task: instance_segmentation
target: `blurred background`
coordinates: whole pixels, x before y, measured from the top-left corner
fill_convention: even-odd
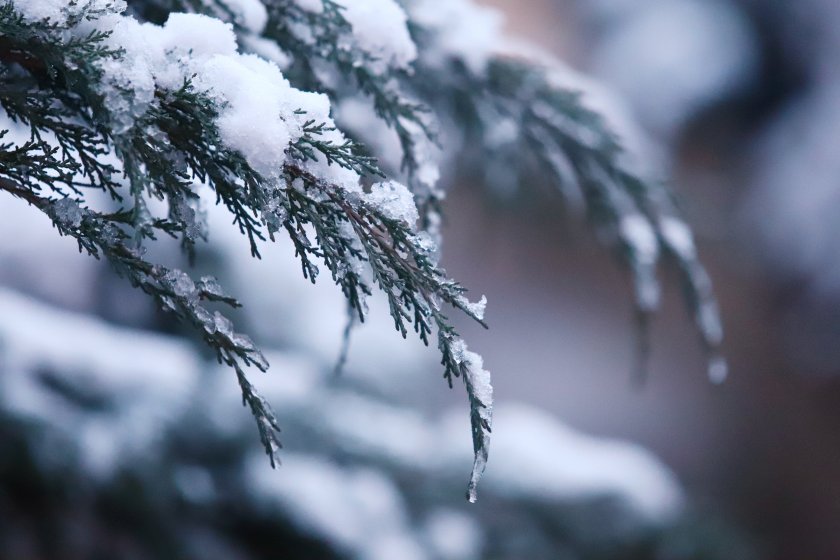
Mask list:
[[[289,246],[271,246],[256,263],[224,214],[208,204],[211,241],[199,256],[197,272],[215,274],[244,304],[237,322],[267,350],[271,372],[253,377],[278,411],[284,430],[284,465],[271,471],[230,371],[216,364],[193,337],[100,263],[79,254],[72,240],[58,238],[46,219],[20,200],[0,199],[0,364],[0,558],[356,558],[386,560],[495,558],[516,559],[835,559],[840,557],[840,144],[840,7],[836,0],[494,0],[511,34],[528,39],[605,84],[620,98],[649,141],[652,160],[671,178],[719,296],[731,372],[727,383],[715,387],[705,378],[705,358],[681,301],[675,271],[664,269],[665,303],[654,324],[651,374],[643,388],[632,384],[634,336],[630,280],[575,214],[536,192],[498,192],[461,179],[447,199],[443,265],[476,295],[487,294],[489,331],[464,322],[458,326],[494,375],[497,412],[490,461],[476,506],[462,499],[471,461],[467,403],[462,388],[446,389],[433,351],[398,337],[380,303],[374,302],[371,323],[355,331],[345,373],[333,376],[345,320],[341,295],[325,281],[313,287],[302,279]],[[162,246],[155,258],[182,265],[176,246]]]
[[[721,302],[731,377],[722,387],[710,387],[703,375],[703,361],[671,276],[671,292],[654,328],[653,373],[643,390],[633,391],[625,373],[632,349],[628,283],[586,234],[539,203],[515,202],[520,215],[510,213],[508,201],[487,202],[477,211],[469,188],[455,193],[451,213],[475,211],[478,227],[465,220],[452,221],[447,248],[449,270],[489,296],[492,329],[486,336],[469,332],[494,369],[518,374],[496,376],[497,392],[534,402],[588,433],[625,438],[643,444],[673,469],[694,503],[723,513],[763,545],[762,554],[772,558],[840,558],[840,354],[838,207],[840,200],[840,66],[840,4],[833,0],[783,2],[769,0],[546,0],[537,2],[494,2],[507,11],[510,30],[543,45],[575,68],[593,75],[616,93],[648,135],[681,200],[681,206],[695,230]],[[522,341],[516,352],[501,343],[509,337]]]

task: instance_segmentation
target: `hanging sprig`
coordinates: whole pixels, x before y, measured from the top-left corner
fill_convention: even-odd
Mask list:
[[[304,277],[315,282],[322,267],[345,295],[350,312],[361,322],[367,317],[366,297],[378,290],[384,294],[396,329],[406,338],[411,330],[427,345],[435,340],[448,384],[460,376],[469,395],[475,460],[468,495],[471,500],[487,459],[492,411],[492,387],[479,355],[470,352],[448,318],[446,305],[484,325],[484,300],[470,303],[463,288],[438,265],[439,207],[444,195],[437,184],[439,156],[463,166],[473,160],[494,175],[532,172],[548,179],[565,197],[579,196],[592,223],[633,275],[642,356],[647,348],[646,327],[661,298],[656,269],[663,254],[675,260],[683,276],[687,300],[710,357],[710,376],[720,381],[727,370],[717,351],[723,335],[709,279],[699,260],[692,236],[666,189],[628,167],[621,139],[575,87],[560,82],[552,63],[498,53],[497,22],[466,0],[443,4],[428,0],[346,2],[337,0],[129,0],[126,14],[122,0],[0,0],[0,189],[35,206],[50,217],[60,234],[75,237],[82,251],[111,262],[120,273],[195,330],[234,372],[273,465],[279,446],[275,416],[245,375],[249,366],[263,371],[269,366],[252,342],[206,303],[239,304],[212,279],[199,279],[146,260],[144,248],[161,234],[177,238],[190,258],[208,230],[197,208],[201,190],[211,191],[258,258],[263,244],[285,234],[291,239]],[[371,124],[350,138],[334,123],[329,103],[361,98],[372,111]],[[380,165],[370,142],[358,142],[378,124],[397,139],[400,164]],[[111,206],[106,212],[89,203],[92,193],[105,193]],[[459,25],[480,24],[483,36],[465,35]],[[385,177],[400,168],[408,188]],[[372,9],[387,26],[370,27]]]
[[[634,283],[636,313],[639,329],[639,376],[644,376],[648,362],[650,318],[659,307],[661,290],[657,276],[657,267],[663,255],[670,257],[682,273],[686,303],[693,316],[707,353],[710,378],[719,382],[726,374],[726,365],[720,353],[722,331],[711,283],[698,257],[690,229],[685,224],[663,183],[646,179],[626,163],[628,158],[621,140],[602,115],[587,107],[584,91],[562,83],[549,63],[537,63],[516,55],[488,54],[483,72],[472,72],[455,52],[447,62],[450,71],[437,70],[438,81],[417,81],[417,86],[432,105],[462,123],[466,156],[478,162],[499,161],[508,170],[517,170],[524,188],[533,176],[546,180],[569,202],[582,201],[588,218],[604,243],[611,247],[630,272]],[[504,126],[504,138],[498,139],[500,126]]]
[[[315,119],[305,108],[274,116],[275,131],[289,139],[280,161],[266,159],[262,146],[235,143],[241,138],[230,127],[230,120],[249,108],[211,80],[214,71],[250,72],[255,62],[231,51],[218,67],[218,58],[198,63],[175,88],[159,82],[144,103],[138,102],[139,91],[111,63],[129,56],[176,56],[166,49],[146,55],[130,43],[121,48],[116,30],[84,32],[73,27],[80,14],[60,12],[69,19],[44,27],[29,21],[5,4],[0,12],[0,30],[7,31],[0,59],[9,87],[0,90],[0,101],[11,124],[30,132],[30,142],[5,144],[0,159],[0,189],[37,207],[49,217],[60,234],[76,238],[81,252],[109,261],[120,274],[193,329],[236,374],[245,404],[255,417],[262,443],[274,466],[279,445],[277,421],[267,402],[259,395],[245,373],[249,366],[265,372],[269,364],[250,338],[236,331],[229,318],[205,305],[210,302],[236,307],[240,304],[210,277],[195,280],[185,273],[147,260],[144,245],[156,239],[156,232],[180,238],[189,254],[203,237],[198,215],[191,210],[198,186],[211,189],[250,244],[252,254],[258,258],[260,244],[285,230],[297,250],[304,276],[315,281],[320,263],[326,267],[361,321],[366,317],[365,299],[377,286],[387,297],[395,326],[405,337],[412,328],[427,345],[436,329],[447,379],[466,375],[465,363],[455,352],[461,341],[440,306],[447,303],[484,324],[459,283],[450,280],[433,259],[428,240],[416,232],[417,211],[408,190],[395,183],[376,183],[367,194],[358,185],[360,178],[385,178],[376,161],[360,145],[345,138],[326,115]],[[307,95],[295,92],[276,78],[255,75],[267,95],[297,95],[302,103],[314,103]],[[107,191],[118,208],[109,212],[97,210],[86,203],[86,188]],[[472,385],[465,379],[473,408],[480,404],[487,410],[474,414],[474,432],[489,426],[489,403],[473,394]],[[165,216],[153,216],[147,199],[160,199],[168,209]],[[486,458],[486,444],[476,449],[477,464]],[[183,59],[174,58],[173,70],[183,72]],[[95,22],[98,12],[86,11],[84,16]],[[264,123],[244,121],[253,130]]]

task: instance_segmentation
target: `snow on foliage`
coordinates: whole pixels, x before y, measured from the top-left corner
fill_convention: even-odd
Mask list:
[[[109,33],[107,45],[124,53],[119,59],[108,59],[102,63],[107,105],[118,131],[126,130],[153,105],[157,89],[176,90],[189,80],[199,90],[207,93],[221,109],[216,121],[222,139],[227,146],[241,153],[252,168],[267,180],[281,177],[289,145],[301,139],[307,122],[314,121],[333,127],[328,98],[322,94],[304,92],[292,87],[275,64],[253,55],[240,55],[232,25],[201,14],[171,14],[164,26],[138,22],[127,15],[96,19],[97,30]],[[357,189],[358,176],[351,172],[337,171],[324,164],[307,166],[315,173],[350,189]],[[346,141],[335,129],[323,133],[324,140],[339,143]],[[127,100],[126,91],[134,92]]]
[[[469,498],[487,461],[493,392],[480,356],[469,351],[442,308],[447,304],[483,325],[486,298],[474,304],[438,264],[442,200],[439,164],[480,161],[486,177],[505,177],[534,165],[565,193],[576,185],[591,220],[628,266],[636,282],[637,306],[643,319],[655,309],[658,293],[656,266],[660,252],[673,256],[684,275],[688,299],[713,364],[723,364],[716,350],[722,336],[710,284],[686,233],[673,235],[677,211],[661,185],[650,182],[626,163],[621,137],[592,105],[582,81],[563,81],[563,66],[504,37],[499,13],[464,0],[446,3],[423,0],[288,0],[268,3],[255,0],[7,0],[0,4],[0,30],[9,43],[0,49],[0,59],[15,65],[15,75],[3,74],[32,95],[21,96],[0,92],[0,102],[8,119],[8,161],[0,162],[0,188],[46,213],[60,234],[75,239],[81,251],[109,261],[129,281],[195,330],[225,365],[233,369],[245,404],[255,417],[263,446],[273,463],[279,444],[277,418],[246,374],[249,367],[265,371],[269,364],[256,345],[213,305],[240,306],[214,281],[151,262],[145,250],[162,234],[178,238],[190,258],[210,235],[199,203],[208,191],[249,244],[251,256],[260,257],[267,241],[287,236],[305,278],[314,282],[324,268],[344,296],[356,321],[368,318],[367,297],[379,288],[397,331],[405,337],[411,329],[426,346],[436,341],[447,382],[461,376],[469,396],[474,454]],[[361,104],[368,109],[345,118],[359,137],[388,128],[388,137],[362,145],[335,125],[333,109]],[[376,156],[385,157],[387,176]]]
[[[694,317],[702,342],[708,353],[708,374],[717,378],[725,362],[718,351],[721,340],[720,320],[707,275],[695,252],[681,250],[686,245],[672,246],[660,226],[681,220],[678,210],[660,181],[651,177],[655,159],[642,133],[616,98],[602,86],[577,73],[548,54],[502,34],[496,12],[464,0],[447,4],[448,8],[435,11],[438,3],[416,0],[408,3],[408,11],[418,22],[427,21],[423,34],[418,34],[420,75],[440,74],[427,88],[421,79],[413,84],[437,109],[459,125],[444,131],[449,142],[461,145],[461,152],[473,153],[477,165],[486,182],[505,193],[532,181],[531,173],[547,179],[573,207],[582,206],[604,242],[612,247],[628,267],[634,281],[638,315],[641,328],[640,363],[645,364],[647,349],[646,334],[650,316],[658,308],[660,288],[656,270],[661,256],[674,260],[682,275],[686,302]],[[468,49],[456,39],[475,37],[475,48]],[[458,11],[459,17],[437,17],[447,10]],[[493,39],[479,38],[491,28]],[[463,127],[464,113],[470,126]],[[463,157],[453,161],[461,165]]]
[[[235,22],[240,26],[252,33],[258,34],[262,32],[268,22],[268,13],[266,8],[260,0],[221,0],[222,4],[233,12]]]
[[[419,217],[414,201],[413,196],[407,188],[401,184],[390,181],[377,183],[372,186],[368,198],[372,203],[380,207],[385,215],[391,219],[401,221],[412,227],[415,225]]]
[[[88,14],[94,14],[113,11],[121,11],[125,9],[125,2],[121,0],[79,0],[75,1],[63,0],[14,0],[15,7],[26,20],[33,23],[47,21],[52,24],[65,25],[68,21],[75,20]]]
[[[187,409],[199,378],[199,359],[187,343],[162,336],[117,328],[91,317],[58,310],[3,288],[0,292],[2,355],[4,375],[0,377],[2,408],[24,419],[42,422],[65,437],[78,440],[79,458],[86,472],[101,479],[111,478],[118,469],[148,453],[158,452],[157,445],[168,426]],[[52,451],[46,445],[40,450],[46,461],[53,461]]]
[[[337,3],[344,8],[343,15],[352,27],[351,40],[374,61],[372,68],[382,73],[386,68],[407,69],[417,55],[416,47],[409,34],[407,27],[407,16],[398,3],[393,0],[370,0],[362,2],[351,0],[343,0]]]
[[[522,540],[486,509],[466,513],[456,502],[468,449],[462,437],[463,410],[455,409],[436,420],[409,406],[388,404],[351,383],[338,385],[317,360],[329,360],[329,348],[323,356],[286,351],[267,354],[282,374],[259,379],[262,392],[277,405],[295,451],[284,453],[282,477],[266,469],[253,446],[242,446],[250,418],[241,410],[241,394],[224,369],[204,362],[192,347],[172,337],[113,327],[100,320],[53,308],[6,290],[0,293],[0,333],[5,342],[0,352],[4,366],[0,414],[36,423],[31,438],[41,443],[38,463],[57,472],[84,472],[90,484],[105,487],[119,475],[133,474],[147,492],[158,492],[162,476],[142,476],[161,467],[172,473],[181,499],[205,511],[224,506],[226,492],[235,492],[238,511],[256,514],[263,519],[286,520],[301,533],[329,543],[350,558],[478,559]],[[607,530],[602,534],[629,544],[649,537],[650,528],[668,525],[678,515],[681,498],[672,476],[659,462],[634,446],[584,436],[526,405],[501,406],[496,444],[502,452],[489,466],[481,491],[510,514],[547,516],[559,524],[569,504],[596,504],[607,497],[622,507],[602,514],[606,527],[616,524],[618,537]],[[179,455],[179,446],[165,443],[185,432],[197,446],[212,449],[231,441],[238,451],[222,465],[197,466],[192,455]],[[533,542],[525,543],[523,553],[538,555],[554,532],[549,529]],[[290,305],[319,305],[317,293],[299,298],[290,294]],[[406,363],[411,376],[422,376],[423,368],[414,359]],[[385,375],[381,377],[404,391],[406,379]],[[439,489],[431,493],[416,481],[425,481]],[[361,351],[364,367],[375,367]],[[178,515],[184,517],[184,502],[179,502]],[[337,453],[345,459],[338,465],[334,459]]]
[[[624,442],[596,439],[578,432],[557,422],[546,413],[521,405],[512,405],[497,409],[496,420],[497,429],[494,435],[494,461],[486,472],[487,484],[506,492],[537,497],[542,500],[576,501],[602,493],[616,496],[644,518],[658,523],[681,510],[683,499],[679,487],[672,474],[640,447]]]
[[[413,21],[436,34],[436,39],[432,45],[433,50],[424,52],[424,56],[433,61],[444,63],[448,58],[455,57],[462,59],[469,70],[478,76],[486,71],[491,56],[497,52],[501,45],[502,31],[504,19],[500,12],[491,8],[481,7],[468,0],[453,0],[443,3],[432,0],[412,0],[408,5]]]
[[[483,369],[483,361],[480,355],[468,350],[464,342],[459,340],[454,349],[457,363],[462,367],[464,380],[467,386],[471,401],[471,415],[473,419],[473,445],[477,459],[474,465],[468,490],[467,497],[470,502],[475,502],[477,498],[477,484],[485,469],[488,457],[490,433],[492,429],[493,391],[489,372]]]
[[[247,470],[246,479],[251,483],[254,499],[263,503],[265,508],[282,508],[304,532],[317,535],[349,552],[353,557],[374,560],[397,558],[409,560],[422,560],[428,557],[409,531],[405,505],[393,481],[379,472],[369,469],[345,469],[327,464],[318,459],[289,453],[283,462],[288,476],[278,477],[267,471],[261,461],[252,460]]]

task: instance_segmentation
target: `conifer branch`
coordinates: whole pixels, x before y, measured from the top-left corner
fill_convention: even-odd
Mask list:
[[[180,234],[189,252],[196,240],[195,217],[184,210],[195,199],[194,184],[199,183],[211,188],[233,217],[234,223],[249,240],[252,254],[259,257],[259,243],[285,229],[295,245],[305,277],[316,280],[318,260],[324,263],[362,321],[366,312],[364,298],[373,292],[364,277],[367,266],[380,289],[386,294],[397,329],[405,336],[412,327],[427,345],[434,328],[446,333],[439,338],[447,378],[462,375],[451,347],[460,340],[438,306],[447,302],[483,323],[464,298],[465,288],[446,278],[445,272],[434,264],[412,224],[387,213],[356,192],[318,177],[306,166],[324,156],[326,162],[365,175],[383,175],[373,158],[364,154],[356,142],[333,140],[334,126],[311,119],[304,121],[300,138],[289,146],[278,184],[255,171],[243,154],[226,146],[217,124],[222,107],[206,92],[198,90],[190,77],[176,90],[156,87],[152,104],[121,134],[114,133],[113,116],[96,87],[103,78],[98,62],[104,58],[120,59],[122,51],[103,46],[108,33],[91,32],[80,39],[60,33],[61,25],[38,30],[8,9],[0,12],[0,29],[6,31],[15,58],[6,69],[12,83],[24,88],[24,96],[10,88],[0,94],[0,100],[9,118],[30,130],[33,140],[19,147],[5,146],[0,171],[4,190],[35,205],[50,217],[60,234],[75,237],[82,252],[107,260],[129,281],[197,331],[221,361],[235,370],[245,403],[255,417],[263,445],[273,464],[278,447],[276,419],[264,399],[257,393],[244,372],[249,365],[265,372],[269,364],[248,337],[236,332],[227,317],[207,309],[201,301],[215,301],[238,306],[211,278],[196,282],[185,273],[152,263],[143,258],[143,240],[154,239],[154,229],[170,235]],[[81,184],[108,191],[116,202],[130,200],[133,206],[106,213],[87,208]],[[165,201],[170,209],[167,219],[150,215],[146,202],[147,196]],[[107,155],[113,155],[120,164],[97,164]],[[34,176],[25,171],[33,166],[39,170]],[[308,227],[315,233],[315,240],[308,239]]]
[[[643,327],[659,302],[656,265],[662,253],[674,257],[683,275],[688,302],[711,358],[710,374],[718,379],[726,369],[717,352],[722,334],[710,283],[673,201],[661,185],[645,180],[622,162],[622,144],[600,115],[588,109],[578,92],[553,81],[551,68],[515,57],[488,55],[485,72],[473,72],[455,52],[429,66],[422,57],[412,66],[416,47],[436,40],[433,31],[406,20],[401,5],[388,3],[403,34],[395,44],[371,47],[350,22],[354,5],[325,0],[314,6],[291,0],[263,0],[255,22],[228,0],[128,0],[133,14],[155,25],[156,41],[136,41],[136,34],[153,29],[124,14],[118,0],[68,0],[47,18],[27,16],[25,0],[0,0],[0,103],[5,119],[0,127],[0,191],[22,199],[48,215],[60,234],[76,238],[80,251],[107,260],[134,285],[193,328],[234,372],[272,465],[279,447],[277,418],[246,376],[247,367],[265,371],[269,365],[251,340],[206,304],[240,305],[211,278],[195,280],[183,272],[147,261],[143,249],[161,233],[178,239],[190,259],[207,232],[198,205],[201,190],[212,191],[258,259],[261,246],[285,231],[294,247],[304,278],[315,282],[322,266],[343,293],[353,317],[367,318],[366,298],[377,289],[386,297],[395,328],[405,338],[411,329],[427,346],[435,338],[448,385],[460,376],[469,395],[475,459],[469,487],[471,501],[488,456],[493,391],[480,357],[469,351],[442,308],[448,305],[483,325],[484,301],[469,303],[465,288],[450,278],[437,262],[437,246],[428,232],[435,233],[443,193],[437,188],[437,162],[428,152],[437,139],[430,106],[458,127],[463,145],[443,147],[461,163],[474,151],[484,165],[491,158],[540,171],[566,194],[571,183],[579,186],[589,218],[630,270],[635,282],[637,312]],[[386,176],[373,152],[335,127],[326,99],[308,91],[327,93],[333,101],[363,96],[379,121],[396,133],[402,157],[401,167],[413,192],[393,182],[368,184]],[[237,52],[236,39],[243,45],[272,45],[289,63],[283,68]],[[489,140],[498,118],[513,124],[513,137],[498,146]],[[199,24],[220,35],[218,44],[208,45],[189,36]],[[91,194],[106,193],[110,208],[95,211]],[[145,68],[139,77],[122,69],[133,62]],[[211,16],[178,15],[175,10]]]

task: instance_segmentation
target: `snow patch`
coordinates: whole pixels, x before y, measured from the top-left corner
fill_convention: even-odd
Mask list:
[[[279,473],[267,468],[262,454],[255,455],[247,463],[244,479],[248,485],[253,499],[269,512],[283,511],[300,529],[335,545],[357,558],[365,560],[382,560],[398,558],[402,560],[425,560],[427,556],[411,532],[402,498],[393,481],[380,472],[364,468],[340,468],[318,458],[300,454],[284,453],[283,472]]]
[[[413,228],[419,218],[418,211],[412,193],[402,184],[392,181],[386,181],[372,185],[371,190],[366,199],[377,207],[389,219],[400,221]]]
[[[659,523],[673,519],[680,511],[683,499],[674,475],[647,451],[631,443],[588,436],[561,423],[547,413],[523,404],[509,404],[496,408],[493,435],[494,457],[489,464],[482,483],[484,491],[514,499],[527,498],[538,503],[553,504],[559,502],[584,501],[610,497],[625,505],[629,511],[648,521]],[[462,414],[454,413],[444,421],[443,433],[453,434],[449,446],[442,446],[442,453],[451,453],[450,460],[459,463],[466,459],[464,436],[453,430],[464,421]]]
[[[659,225],[662,236],[668,247],[683,259],[688,260],[692,259],[696,257],[696,250],[692,234],[690,229],[682,220],[671,217],[666,217],[661,220]]]
[[[71,19],[75,19],[86,14],[107,11],[114,13],[119,13],[127,9],[124,0],[79,0],[75,2],[68,0],[14,0],[13,3],[16,9],[27,22],[38,22],[46,20],[53,24],[64,25]]]
[[[340,0],[336,2],[345,9],[341,12],[352,28],[354,43],[375,61],[370,66],[377,73],[384,73],[388,68],[407,69],[417,56],[417,49],[408,31],[406,12],[393,0]]]
[[[490,57],[497,52],[502,41],[504,17],[498,10],[477,5],[468,0],[450,0],[443,2],[436,0],[420,0],[408,3],[412,21],[434,34],[434,39],[423,53],[424,59],[439,65],[441,61],[454,57],[462,61],[469,71],[476,75],[481,75],[485,72]]]
[[[200,361],[186,342],[178,342],[166,337],[113,326],[92,317],[59,310],[5,289],[0,289],[0,361],[4,374],[0,379],[0,400],[4,409],[26,418],[37,420],[79,442],[82,462],[94,477],[107,478],[120,467],[150,452],[165,431],[164,426],[190,405],[190,397],[198,380]],[[45,454],[55,453],[50,449],[44,449]]]
[[[656,262],[659,254],[659,243],[655,232],[648,219],[640,213],[631,213],[622,217],[619,226],[619,232],[621,237],[632,250],[636,259],[648,265]]]
[[[296,5],[305,11],[318,14],[323,12],[323,4],[322,0],[293,0]]]
[[[220,0],[235,16],[235,20],[238,25],[251,32],[257,34],[261,33],[264,29],[268,21],[268,13],[266,8],[260,0]]]

